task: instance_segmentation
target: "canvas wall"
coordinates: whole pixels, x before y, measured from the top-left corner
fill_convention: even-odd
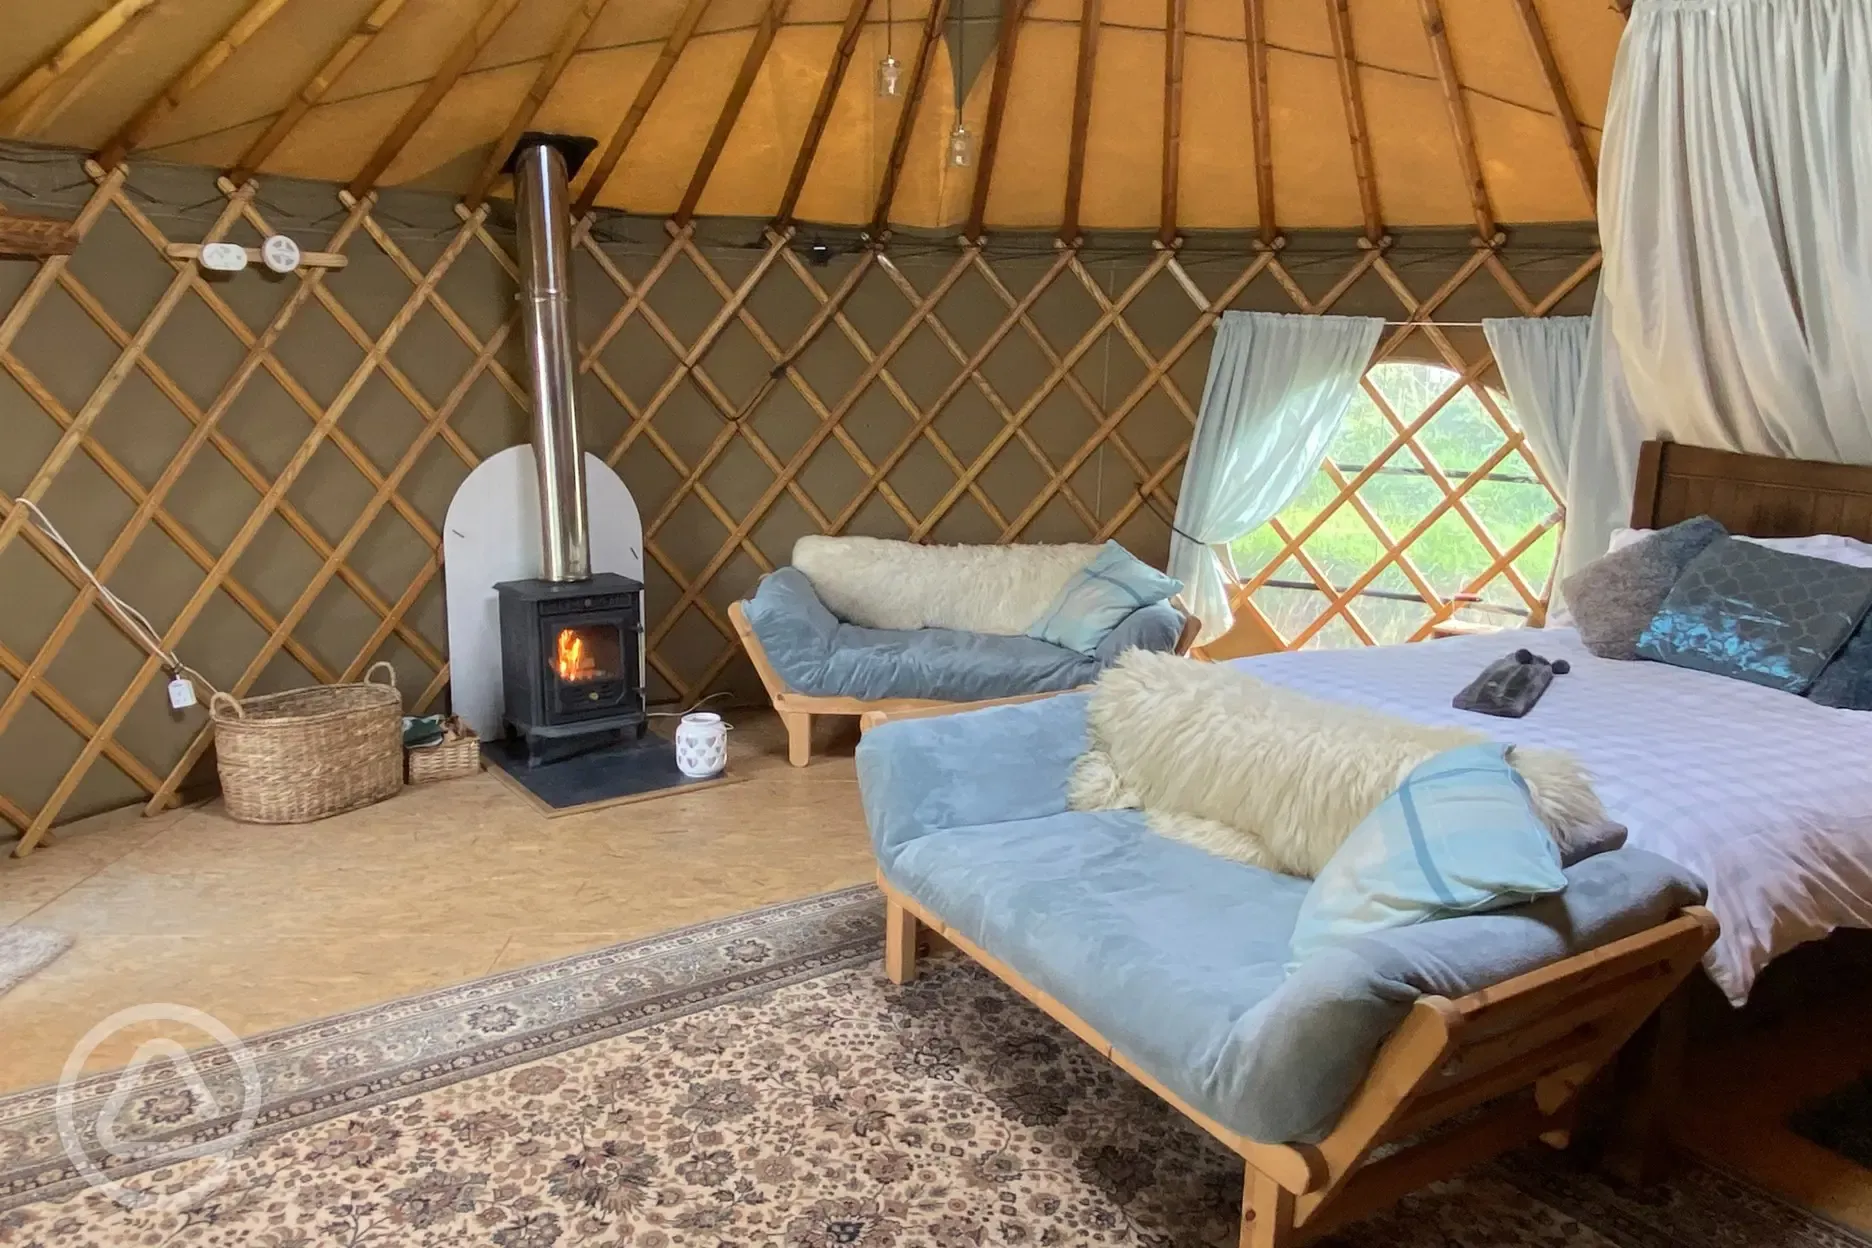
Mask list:
[[[783,244],[754,221],[702,221],[690,239],[651,219],[601,218],[576,256],[580,328],[588,354],[582,393],[587,448],[613,459],[645,516],[655,699],[675,703],[723,688],[755,701],[759,686],[727,632],[725,611],[805,533],[827,530],[949,542],[1117,540],[1160,563],[1207,361],[1209,315],[1223,307],[1357,313],[1447,323],[1443,346],[1420,330],[1398,329],[1385,350],[1434,358],[1449,348],[1487,374],[1479,317],[1589,309],[1595,237],[1582,228],[1520,229],[1498,253],[1477,253],[1461,230],[1402,234],[1380,255],[1338,235],[1295,235],[1279,253],[1258,253],[1246,237],[1199,237],[1172,254],[1135,238],[1099,238],[1074,255],[1041,238],[998,239],[979,256],[945,239],[896,238],[882,261],[844,234],[804,229]],[[377,657],[393,662],[412,708],[447,704],[439,529],[453,489],[479,459],[528,436],[506,209],[466,222],[447,199],[393,193],[351,208],[327,185],[268,181],[248,201],[231,197],[210,172],[143,164],[101,184],[75,156],[13,148],[0,163],[0,203],[13,211],[88,217],[88,233],[68,263],[0,259],[0,507],[32,490],[76,548],[163,631],[190,614],[176,649],[220,687],[262,691],[355,675]],[[184,791],[213,775],[200,711],[171,714],[157,680],[131,695],[144,657],[100,610],[73,608],[80,590],[46,545],[21,532],[0,548],[0,819],[51,822]],[[165,242],[198,242],[223,218],[228,238],[253,244],[269,228],[322,250],[338,235],[349,264],[306,291],[302,277],[198,277],[163,256]]]

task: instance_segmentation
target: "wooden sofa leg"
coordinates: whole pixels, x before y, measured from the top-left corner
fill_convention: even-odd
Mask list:
[[[801,712],[781,711],[781,717],[786,729],[788,738],[788,760],[793,767],[804,767],[809,764],[811,755],[811,740],[812,714]]]
[[[1680,986],[1632,1037],[1615,1060],[1612,1073],[1615,1092],[1612,1131],[1601,1164],[1617,1179],[1637,1185],[1649,1185],[1667,1177],[1672,1161],[1670,1122],[1682,1086],[1688,1038],[1690,1004],[1686,986]]]
[[[920,923],[916,916],[892,896],[887,900],[886,931],[884,963],[886,976],[895,984],[905,984],[915,977]]]
[[[1292,1248],[1298,1241],[1294,1225],[1295,1201],[1292,1193],[1252,1166],[1248,1166],[1245,1174],[1240,1248]]]

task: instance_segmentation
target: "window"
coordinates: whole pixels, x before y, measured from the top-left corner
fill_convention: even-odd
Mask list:
[[[1413,362],[1387,362],[1371,367],[1325,462],[1302,494],[1272,522],[1234,542],[1230,550],[1242,582],[1238,600],[1253,604],[1289,647],[1342,647],[1418,640],[1456,612],[1478,622],[1514,624],[1543,609],[1559,541],[1560,507],[1520,443],[1505,396],[1466,381],[1450,368]]]

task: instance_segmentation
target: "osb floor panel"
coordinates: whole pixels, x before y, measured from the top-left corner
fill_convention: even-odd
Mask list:
[[[312,825],[272,828],[235,824],[214,804],[143,820],[130,810],[69,826],[55,843],[22,860],[0,858],[0,924],[27,923],[67,931],[77,942],[63,958],[0,999],[0,1092],[53,1081],[79,1039],[102,1018],[131,1005],[173,1001],[205,1010],[244,1035],[871,879],[874,869],[855,791],[855,720],[820,720],[816,735],[822,752],[806,770],[786,765],[784,735],[772,714],[741,714],[730,742],[732,766],[747,782],[548,821],[489,775],[404,790],[396,799]],[[98,1048],[88,1067],[122,1066],[152,1030],[131,1028]],[[183,1029],[176,1038],[195,1045],[202,1037]]]
[[[1694,1054],[1689,1072],[1691,1094],[1686,1097],[1678,1137],[1685,1146],[1724,1166],[1747,1175],[1799,1204],[1872,1236],[1872,1171],[1794,1133],[1787,1125],[1788,1113],[1804,1101],[1842,1088],[1865,1072],[1872,1060],[1872,1003],[1854,996],[1820,1009],[1804,1009],[1778,1024]]]
[[[0,1093],[52,1081],[84,1032],[116,1010],[149,1002],[176,1002],[208,1011],[239,1034],[249,1034],[870,879],[873,867],[856,793],[853,721],[819,720],[815,761],[804,771],[786,766],[784,735],[769,714],[735,714],[731,761],[746,783],[548,821],[488,775],[414,790],[374,807],[303,828],[257,828],[231,823],[215,804],[144,820],[130,810],[69,826],[56,844],[24,860],[0,859],[0,925],[28,922],[70,932],[77,945],[59,961],[0,1000]],[[1785,1116],[1796,1102],[1849,1081],[1865,1055],[1872,1003],[1849,1003],[1696,1055],[1680,1135],[1683,1144],[1828,1216],[1872,1233],[1872,1174],[1788,1132]],[[131,1029],[98,1047],[88,1067],[121,1066],[154,1031]]]

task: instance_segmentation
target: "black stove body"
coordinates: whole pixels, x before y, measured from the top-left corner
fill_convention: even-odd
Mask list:
[[[512,733],[525,739],[530,767],[644,735],[647,725],[645,698],[645,644],[642,583],[617,574],[599,573],[577,581],[519,580],[497,584],[506,724]]]

